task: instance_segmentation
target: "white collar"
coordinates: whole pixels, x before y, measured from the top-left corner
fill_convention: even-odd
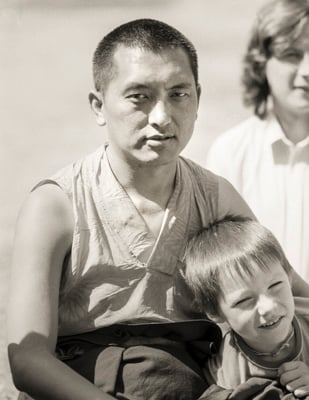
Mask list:
[[[268,115],[266,118],[266,137],[268,140],[270,145],[272,145],[277,142],[280,141],[282,142],[289,147],[293,147],[302,148],[308,145],[309,143],[309,132],[308,135],[304,139],[295,144],[289,139],[288,139],[283,130],[278,120],[272,111],[269,111]]]

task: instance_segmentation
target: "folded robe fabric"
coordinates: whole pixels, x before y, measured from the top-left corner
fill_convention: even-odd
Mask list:
[[[153,323],[129,325],[125,324],[118,324],[82,334],[62,337],[58,338],[57,357],[105,392],[120,400],[196,400],[207,387],[207,383],[201,368],[207,358],[219,345],[221,338],[221,329],[212,322],[205,319],[201,320],[182,321],[167,323]]]

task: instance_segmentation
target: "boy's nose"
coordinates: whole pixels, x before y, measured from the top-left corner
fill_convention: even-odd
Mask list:
[[[309,52],[305,52],[303,57],[299,65],[298,70],[299,75],[309,78]]]
[[[258,311],[261,316],[266,316],[271,313],[273,312],[276,307],[276,304],[273,298],[268,296],[262,295],[264,296],[260,296],[258,303]]]
[[[156,103],[151,110],[149,114],[149,124],[160,131],[164,129],[167,125],[168,126],[171,121],[170,108],[168,104],[165,101],[161,100],[156,102]]]

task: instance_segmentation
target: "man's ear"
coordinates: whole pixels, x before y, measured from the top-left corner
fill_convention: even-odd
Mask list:
[[[201,86],[199,83],[197,86],[197,93],[198,103],[199,103],[202,90]]]
[[[97,124],[100,126],[104,126],[106,123],[103,113],[103,95],[99,92],[95,91],[91,91],[88,96],[91,108],[94,113],[96,117]]]
[[[199,105],[201,93],[201,86],[202,85],[198,84],[196,89],[197,91],[197,95],[198,105]],[[196,120],[198,116],[198,112],[196,115]]]

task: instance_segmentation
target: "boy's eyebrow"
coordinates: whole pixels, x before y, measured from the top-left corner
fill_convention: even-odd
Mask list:
[[[271,276],[269,280],[270,281],[279,280],[277,279],[281,280],[283,279],[285,275],[283,274],[287,274],[285,270],[283,269],[284,270],[279,273],[277,273]]]
[[[239,289],[229,293],[225,293],[224,296],[225,301],[232,302],[233,302],[241,297],[245,296],[249,293],[249,289]]]

